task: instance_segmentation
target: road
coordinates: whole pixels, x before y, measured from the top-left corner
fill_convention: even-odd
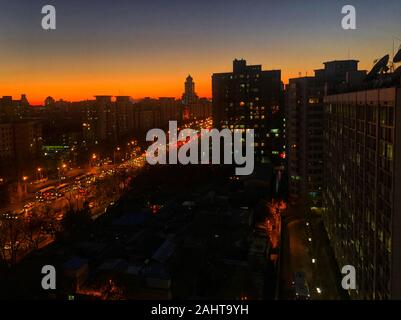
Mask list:
[[[290,300],[294,298],[294,292],[291,284],[293,280],[293,273],[299,271],[305,272],[307,282],[310,283],[313,277],[312,273],[313,268],[309,252],[309,247],[305,231],[305,219],[296,218],[287,220],[283,227],[285,233],[284,237],[284,241],[282,249],[282,259],[281,282],[281,299],[288,299]]]
[[[136,151],[131,153],[131,158],[120,163],[114,164],[104,162],[100,165],[91,167],[74,169],[65,174],[65,179],[61,181],[56,180],[37,185],[31,184],[31,192],[26,195],[25,200],[1,210],[0,214],[6,213],[6,216],[10,212],[19,219],[29,220],[32,215],[51,215],[56,227],[60,224],[66,212],[71,209],[76,210],[82,209],[85,202],[88,202],[91,210],[92,219],[96,219],[105,213],[110,205],[116,203],[128,185],[128,181],[122,181],[118,178],[121,173],[128,173],[131,179],[135,177],[146,165],[146,153]],[[56,188],[62,183],[67,185],[64,190],[55,192],[53,190],[49,196],[36,196],[35,193],[41,187],[48,187],[52,186]],[[35,249],[29,246],[27,240],[21,240],[21,249],[18,253],[17,260],[19,260]],[[54,236],[39,234],[34,236],[39,241],[39,248],[54,242]],[[192,122],[183,127],[205,128],[210,126],[212,120],[208,119],[206,120]]]
[[[9,212],[14,208],[13,213],[16,218],[28,223],[30,218],[34,215],[38,217],[51,217],[54,229],[57,229],[63,218],[68,210],[82,210],[85,202],[89,202],[93,220],[97,218],[106,212],[109,205],[117,201],[122,194],[125,184],[121,185],[122,181],[114,179],[119,174],[129,170],[131,178],[135,177],[145,165],[145,155],[142,153],[123,163],[114,165],[105,165],[97,167],[88,168],[85,175],[79,180],[71,176],[62,182],[68,185],[62,191],[58,191],[58,195],[53,191],[48,198],[38,197],[33,194],[28,194],[29,203],[21,203],[17,206],[8,207],[4,213]],[[54,242],[54,235],[38,231],[29,238],[18,239],[19,247],[16,257],[17,263],[36,248],[32,245],[31,241],[35,241],[40,249]],[[6,251],[6,257],[11,258],[11,253]]]
[[[341,280],[336,277],[336,267],[330,259],[330,247],[327,241],[324,240],[324,230],[319,222],[321,218],[315,217],[310,221],[305,219],[299,209],[290,208],[283,224],[284,238],[282,249],[280,284],[280,290],[279,299],[294,300],[294,292],[292,286],[293,276],[295,272],[304,272],[312,300],[329,300],[341,298],[341,292],[339,288],[339,283]]]

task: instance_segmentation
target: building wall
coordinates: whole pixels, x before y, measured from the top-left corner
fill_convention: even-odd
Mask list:
[[[115,106],[111,100],[111,96],[96,96],[95,107],[97,111],[98,117],[97,128],[97,137],[101,140],[115,140],[117,137],[117,132],[116,113]]]
[[[325,117],[324,186],[323,196],[324,206],[324,222],[340,268],[345,265],[352,265],[356,267],[358,291],[351,291],[352,298],[367,299],[400,298],[400,281],[401,241],[399,233],[401,216],[400,177],[400,147],[398,143],[401,137],[400,122],[400,88],[387,88],[332,95],[325,98]]]
[[[394,215],[392,218],[392,252],[393,252],[391,264],[391,290],[393,299],[401,299],[401,249],[400,251],[401,245],[401,192],[401,147],[400,149],[401,140],[401,89],[398,89],[396,98],[395,121],[394,146],[396,146],[394,149],[394,173],[392,181],[394,185],[394,191],[391,199],[394,201]]]
[[[15,154],[14,145],[14,134],[13,125],[9,123],[5,123],[7,124],[0,124],[0,165],[6,165],[10,163],[13,159]]]
[[[13,174],[14,170],[20,171],[25,170],[29,170],[36,165],[36,162],[40,156],[42,145],[42,127],[38,122],[32,121],[22,121],[20,122],[0,124],[0,167],[4,175],[9,175]]]
[[[284,114],[283,105],[283,94],[280,70],[262,71],[261,65],[252,66],[246,65],[246,60],[235,60],[233,64],[233,72],[213,74],[212,79],[212,91],[213,95],[212,108],[214,126],[219,129],[227,128],[232,130],[237,129],[244,130],[249,129],[255,129],[255,161],[261,163],[266,163],[270,161],[274,163],[280,163],[283,159],[279,157],[284,157],[284,129],[283,118]]]
[[[291,79],[286,89],[286,107],[287,143],[289,179],[289,193],[291,198],[314,206],[321,206],[322,200],[323,168],[323,99],[326,94],[345,90],[352,86],[359,85],[359,81],[367,72],[358,70],[358,60],[342,60],[325,62],[324,69],[317,69],[313,77],[303,77]]]
[[[294,199],[312,200],[314,205],[321,206],[322,177],[323,173],[323,89],[322,83],[318,82],[314,77],[306,77],[304,78],[290,79],[286,92],[286,99],[287,103],[286,114],[286,122],[287,152],[289,179],[289,194]]]

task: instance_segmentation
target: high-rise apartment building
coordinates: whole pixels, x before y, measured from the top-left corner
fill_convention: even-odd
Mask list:
[[[19,171],[28,170],[35,165],[36,160],[40,157],[42,145],[42,128],[39,122],[33,121],[19,121],[17,122],[0,124],[0,168],[2,168],[4,176],[14,174],[15,170]]]
[[[358,71],[358,60],[345,60],[343,61],[332,61],[324,63],[324,69],[315,70],[315,75],[311,77],[303,77],[290,79],[286,89],[286,137],[289,186],[289,195],[294,200],[303,202],[315,206],[321,206],[323,181],[323,149],[324,145],[323,138],[323,101],[325,94],[338,90],[342,90],[352,85],[358,84],[366,73],[365,71]]]
[[[325,226],[339,266],[353,265],[356,270],[357,291],[350,291],[351,297],[362,299],[401,299],[401,138],[401,85],[385,88],[364,89],[353,92],[333,94],[326,97],[324,101],[325,122],[324,139],[324,177],[323,200]]]
[[[281,163],[285,157],[284,135],[283,88],[281,80],[281,70],[263,71],[261,65],[247,65],[245,60],[234,60],[233,65],[233,72],[221,73],[212,74],[212,86],[213,98],[212,107],[214,126],[220,129],[227,128],[232,130],[237,129],[242,130],[251,129],[255,129],[255,161],[261,163]]]
[[[14,159],[15,150],[14,149],[14,133],[13,124],[11,123],[2,123],[4,124],[0,124],[0,165],[3,166],[9,165]]]
[[[97,134],[96,135],[99,140],[116,140],[118,135],[117,126],[117,122],[116,117],[117,117],[115,105],[111,100],[112,96],[96,96],[95,107],[97,114],[97,123],[96,130]]]
[[[120,138],[129,134],[131,129],[131,134],[132,134],[133,122],[133,105],[130,100],[130,96],[117,96],[115,101],[116,115],[117,134]]]
[[[3,96],[0,100],[0,121],[6,122],[9,121],[18,121],[23,119],[27,116],[29,108],[29,103],[25,94],[22,94],[20,100],[14,100],[12,96]]]

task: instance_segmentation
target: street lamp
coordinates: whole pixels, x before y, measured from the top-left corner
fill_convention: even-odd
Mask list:
[[[39,182],[42,178],[41,171],[42,173],[42,168],[38,167],[40,168],[37,168],[37,179]]]
[[[113,154],[114,162],[115,165],[116,161],[116,151],[120,151],[121,150],[120,147],[118,147],[114,150]]]
[[[26,182],[28,181],[29,177],[27,176],[23,176],[22,178],[24,190],[24,193],[27,194],[27,186]]]
[[[95,160],[96,162],[97,156],[95,153],[93,153],[90,159],[89,165],[93,167],[94,166],[96,165]]]
[[[62,169],[61,171],[61,175],[59,171],[59,180],[60,180],[65,176],[65,172],[67,167],[67,164],[62,164],[61,169]]]

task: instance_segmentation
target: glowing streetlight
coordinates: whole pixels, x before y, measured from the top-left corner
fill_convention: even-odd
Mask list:
[[[317,287],[316,290],[318,294],[321,294],[322,292],[321,288]]]
[[[314,264],[316,263],[316,259],[314,257],[312,260],[313,265]]]
[[[25,183],[28,179],[28,176],[23,176],[22,179]]]
[[[38,181],[42,179],[42,168],[38,167],[37,170],[37,177]]]
[[[116,161],[116,151],[120,151],[121,150],[120,147],[118,147],[114,150],[113,154],[114,162],[115,165]]]

